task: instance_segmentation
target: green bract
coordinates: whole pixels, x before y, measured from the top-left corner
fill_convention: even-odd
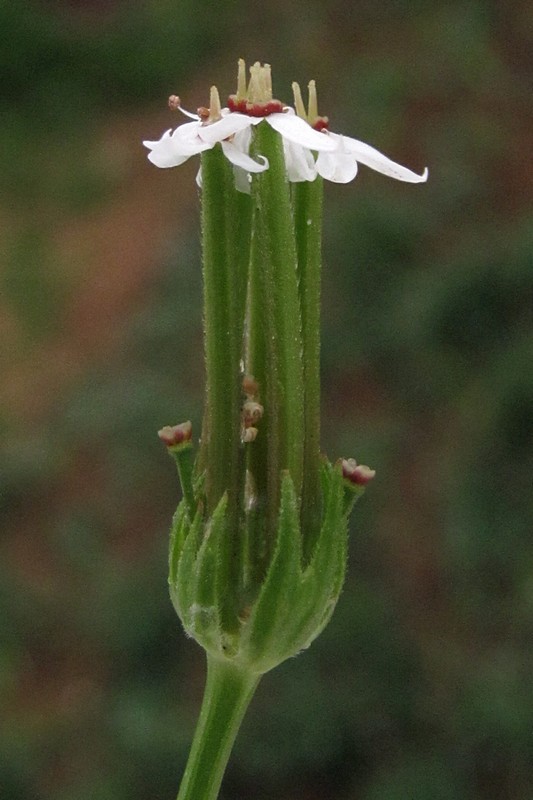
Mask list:
[[[179,506],[172,531],[169,564],[169,582],[172,601],[187,633],[202,645],[210,655],[256,673],[263,673],[307,647],[321,631],[329,619],[339,596],[344,579],[347,544],[347,514],[344,501],[345,487],[340,468],[325,464],[322,470],[323,510],[319,533],[310,560],[303,558],[303,540],[299,517],[299,502],[290,473],[283,474],[276,537],[267,562],[263,566],[266,543],[257,537],[258,511],[253,509],[245,512],[237,537],[231,536],[227,497],[223,496],[212,515],[206,518],[204,502],[198,501],[198,511],[191,520],[184,500]],[[228,560],[238,560],[237,580],[229,584],[226,577],[234,571]],[[231,540],[246,544],[237,551],[226,545]]]

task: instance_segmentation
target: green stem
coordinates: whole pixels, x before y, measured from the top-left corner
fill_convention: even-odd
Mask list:
[[[262,254],[256,230],[258,219],[257,212],[254,216],[254,233],[251,246],[248,307],[248,325],[246,353],[246,369],[259,383],[259,400],[264,405],[266,401],[267,381],[267,364],[266,341],[267,320],[264,299],[266,290],[265,285]],[[260,432],[258,438],[248,450],[250,472],[253,477],[257,502],[262,509],[266,504],[268,495],[267,488],[267,445],[270,437],[267,433],[269,426],[269,404],[267,403],[264,417],[260,423]]]
[[[196,502],[194,494],[193,485],[194,456],[191,444],[189,443],[180,447],[173,448],[172,454],[176,462],[177,469],[184,499],[186,503],[190,521],[192,521],[196,512]]]
[[[292,210],[283,154],[282,138],[264,121],[255,127],[254,149],[269,159],[269,169],[254,178],[253,186],[254,210],[254,237],[250,278],[250,335],[251,371],[259,382],[262,401],[265,407],[265,416],[261,423],[259,436],[266,438],[267,501],[268,505],[269,525],[272,529],[276,526],[279,504],[281,471],[288,468],[298,495],[301,489],[303,465],[303,420],[302,416],[303,386],[301,323]]]
[[[202,435],[202,462],[207,467],[206,486],[208,513],[213,512],[224,493],[228,492],[228,511],[236,520],[239,500],[242,494],[244,469],[242,463],[240,433],[242,347],[246,288],[246,274],[250,236],[251,203],[249,198],[241,198],[235,189],[232,169],[220,147],[216,147],[202,154],[202,228],[204,275],[204,310],[206,377],[206,410]]]
[[[302,327],[304,382],[304,401],[303,406],[304,428],[304,471],[303,476],[301,522],[304,541],[304,555],[310,556],[320,525],[321,511],[319,500],[321,495],[320,488],[320,307],[321,281],[321,245],[323,182],[318,176],[313,182],[302,182],[293,184],[292,191]]]
[[[243,717],[261,676],[241,669],[228,662],[216,660],[208,654],[208,665],[207,680],[199,719],[190,753],[177,800],[216,800],[228,760]]]

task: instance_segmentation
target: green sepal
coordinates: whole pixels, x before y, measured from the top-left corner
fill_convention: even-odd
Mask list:
[[[228,499],[224,494],[211,517],[205,520],[203,506],[200,507],[191,525],[185,502],[179,504],[171,534],[169,565],[169,583],[171,599],[186,632],[207,650],[225,656],[236,650],[231,645],[231,638],[223,625],[224,611],[231,593],[224,580],[228,568],[224,561],[231,557],[227,547],[229,538],[228,521]]]
[[[294,601],[301,579],[302,548],[299,518],[299,503],[290,474],[285,472],[282,479],[281,496],[277,541],[270,565],[257,600],[242,635],[242,646],[248,660],[264,672],[289,656],[284,652],[280,653],[279,641],[283,631],[290,620]]]
[[[169,586],[171,599],[187,633],[189,633],[190,623],[190,608],[194,601],[193,584],[192,580],[196,555],[201,542],[203,516],[202,511],[199,507],[191,525],[188,516],[183,516],[182,528],[176,535],[174,541],[178,544],[183,541],[180,551],[176,546],[176,552],[171,555],[171,563],[175,565],[175,570],[169,579]],[[180,505],[185,505],[183,500]]]
[[[303,574],[298,602],[295,611],[295,623],[298,633],[300,649],[306,649],[323,629],[329,620],[337,602],[344,582],[347,560],[347,519],[343,511],[343,492],[342,477],[339,470],[327,464],[323,469],[323,480],[328,489],[325,498],[325,511],[322,525],[312,557]]]
[[[344,512],[347,518],[349,517],[357,501],[362,497],[366,490],[366,486],[354,484],[347,480],[343,480],[343,502]]]
[[[177,573],[179,561],[190,526],[187,503],[183,500],[178,506],[174,515],[170,534],[169,555],[169,576],[168,580],[170,585],[174,584],[177,579]]]
[[[342,515],[340,483],[336,471],[329,469],[326,482],[325,513],[319,535],[312,558],[303,571],[291,603],[291,612],[284,626],[280,629],[277,642],[280,653],[285,652],[285,658],[295,655],[302,650],[307,648],[313,640],[322,630],[329,619],[339,596],[344,579],[346,563],[347,535],[347,527]]]
[[[182,572],[179,579],[184,582],[189,581],[190,587],[189,625],[186,631],[206,649],[223,649],[220,610],[218,599],[218,575],[220,571],[220,556],[221,544],[227,533],[226,515],[227,507],[227,496],[224,494],[205,527],[203,538],[197,552],[192,573]]]
[[[182,490],[184,500],[190,517],[194,516],[196,509],[195,495],[193,485],[194,454],[191,441],[186,441],[168,448],[169,455],[173,457],[175,461]]]

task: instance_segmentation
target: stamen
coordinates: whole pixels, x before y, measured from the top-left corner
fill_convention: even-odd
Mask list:
[[[297,82],[292,82],[292,88],[294,96],[295,109],[298,116],[307,121],[307,116],[304,105],[300,87]]]
[[[170,109],[174,111],[179,110],[183,114],[188,117],[196,121],[200,118],[198,115],[188,111],[184,109],[181,105],[181,100],[179,96],[175,95],[171,95],[168,99],[168,105]]]
[[[260,62],[255,62],[250,68],[250,80],[248,88],[248,100],[252,103],[260,103],[262,100],[260,82]]]
[[[282,113],[285,107],[283,103],[273,99],[272,90],[271,68],[269,64],[262,65],[257,61],[249,68],[250,78],[247,88],[245,84],[245,60],[240,59],[239,64],[237,93],[229,96],[227,105],[230,111],[244,114],[255,117],[265,117],[275,113]]]
[[[218,121],[222,116],[220,99],[218,90],[216,86],[212,86],[210,92],[210,110],[209,121],[212,122]]]
[[[236,100],[242,100],[246,98],[246,65],[244,59],[238,59],[238,76],[237,87]]]
[[[308,85],[309,100],[308,111],[308,121],[312,126],[319,117],[318,112],[316,84],[315,80],[311,80]]]
[[[265,99],[267,102],[271,100],[273,96],[272,93],[271,65],[265,63],[263,67],[263,72],[265,84]]]
[[[308,85],[309,100],[308,111],[308,123],[317,131],[329,130],[329,121],[328,117],[323,117],[319,116],[318,111],[317,99],[316,84],[314,80],[311,80]]]

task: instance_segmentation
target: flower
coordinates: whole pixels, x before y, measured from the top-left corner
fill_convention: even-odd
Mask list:
[[[191,421],[187,421],[173,426],[165,426],[160,430],[158,431],[158,435],[162,442],[169,448],[182,447],[185,445],[190,444],[192,439],[192,425]]]
[[[260,155],[261,163],[248,156],[252,127],[265,121],[281,135],[286,146],[299,148],[303,151],[332,152],[337,149],[337,143],[313,128],[292,109],[272,97],[270,65],[257,62],[250,68],[251,77],[247,87],[244,62],[241,58],[239,62],[237,93],[229,98],[227,108],[221,108],[217,87],[211,87],[210,109],[201,108],[196,115],[182,109],[179,98],[175,95],[168,98],[171,108],[178,108],[194,121],[166,131],[159,141],[143,141],[144,145],[150,150],[148,157],[157,167],[166,168],[180,165],[193,155],[198,154],[220,143],[226,156],[235,167],[237,189],[249,192],[249,174],[261,172],[268,168],[268,161]],[[295,153],[293,161],[297,162],[299,155]]]
[[[358,464],[355,459],[350,458],[348,459],[340,459],[343,478],[349,483],[355,486],[365,486],[376,476],[376,471],[366,465]]]
[[[330,181],[340,183],[347,183],[356,177],[360,163],[397,180],[414,183],[425,182],[428,176],[427,167],[421,175],[393,161],[376,149],[361,141],[350,137],[328,131],[329,118],[319,116],[317,109],[316,81],[310,81],[309,86],[309,102],[307,114],[304,106],[299,85],[293,82],[295,107],[298,117],[308,122],[314,130],[322,132],[330,142],[336,144],[333,151],[322,148],[315,161],[310,151],[304,152],[296,146],[285,147],[285,154],[289,179],[296,182],[314,180],[317,174]]]
[[[169,97],[169,105],[180,110],[195,121],[185,123],[174,130],[168,129],[158,141],[143,141],[143,145],[149,149],[148,159],[159,168],[166,168],[181,165],[192,156],[212,148],[219,142],[225,155],[234,166],[249,172],[261,172],[268,168],[268,161],[263,158],[261,164],[251,158],[235,140],[230,140],[231,133],[227,133],[226,127],[220,125],[230,113],[227,109],[221,109],[218,91],[215,86],[211,87],[210,109],[199,109],[199,114],[195,115],[182,109],[179,99],[175,96]]]

